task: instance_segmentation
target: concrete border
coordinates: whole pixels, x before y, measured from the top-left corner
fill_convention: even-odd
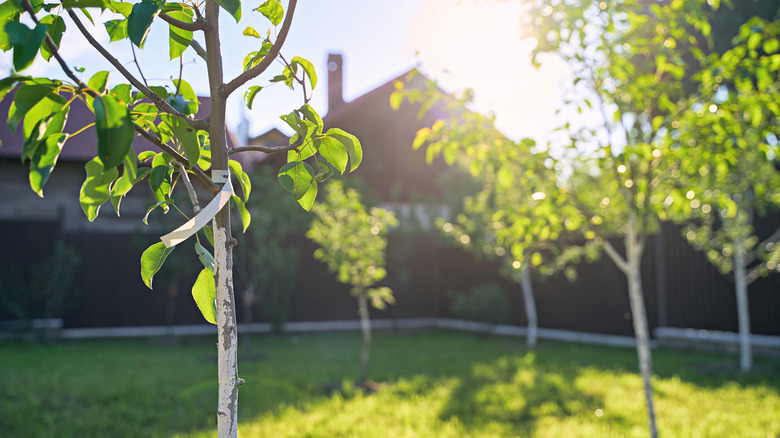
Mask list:
[[[177,336],[210,335],[216,334],[216,326],[206,324],[168,327],[162,326],[137,327],[93,328],[82,328],[62,329],[59,336],[63,339],[137,338],[142,337]],[[381,330],[400,329],[440,328],[474,332],[485,332],[487,325],[479,322],[442,318],[411,318],[407,319],[380,319],[372,321],[372,328]],[[541,328],[538,332],[539,339],[623,347],[635,347],[634,339],[630,337],[578,332]],[[290,322],[285,325],[285,332],[353,331],[360,330],[360,320],[347,320],[345,321],[324,321]],[[489,327],[489,333],[496,335],[518,337],[526,336],[527,331],[526,327],[507,325],[494,325]],[[273,327],[267,323],[255,323],[251,324],[239,324],[239,333],[269,333]]]

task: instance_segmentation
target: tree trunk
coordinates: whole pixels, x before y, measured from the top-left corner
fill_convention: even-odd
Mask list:
[[[369,363],[371,343],[371,328],[368,308],[367,295],[365,291],[361,291],[358,295],[359,310],[358,312],[360,316],[363,339],[363,346],[361,358],[362,368],[362,374],[361,381],[364,382],[368,380],[369,370]]]
[[[657,432],[653,399],[653,391],[651,383],[652,367],[652,357],[650,348],[649,331],[645,307],[641,280],[640,265],[641,258],[629,262],[630,266],[630,272],[628,275],[628,280],[629,296],[632,314],[633,326],[635,332],[637,355],[638,353],[640,372],[643,382],[646,401],[647,405],[650,434],[652,438],[656,438],[658,434]]]
[[[216,305],[218,364],[218,395],[217,418],[218,438],[237,438],[238,411],[238,389],[243,381],[237,377],[237,331],[235,302],[232,273],[232,249],[234,242],[231,236],[229,204],[215,216],[213,221],[216,297]],[[204,31],[207,55],[206,59],[210,91],[209,136],[212,154],[212,171],[224,171],[228,169],[228,158],[225,125],[226,99],[221,94],[220,89],[223,84],[223,75],[221,51],[219,35],[219,4],[214,0],[207,0],[205,14],[209,24]]]
[[[534,349],[537,341],[538,321],[531,279],[530,269],[528,263],[524,263],[521,274],[521,279],[520,283],[524,301],[525,310],[528,322],[527,345],[529,349]]]
[[[626,258],[622,257],[608,241],[603,241],[604,248],[607,254],[626,276],[628,281],[628,290],[640,372],[643,382],[647,408],[650,434],[651,438],[657,438],[658,435],[655,416],[651,378],[652,372],[652,357],[650,348],[649,329],[646,313],[641,276],[641,263],[644,246],[644,241],[637,231],[637,219],[636,214],[631,214],[626,225],[627,230],[624,239]]]
[[[736,293],[738,318],[739,334],[740,364],[740,370],[745,373],[750,371],[752,366],[752,356],[750,338],[751,333],[749,307],[748,300],[744,251],[742,247],[742,242],[737,242],[734,260],[735,290]]]

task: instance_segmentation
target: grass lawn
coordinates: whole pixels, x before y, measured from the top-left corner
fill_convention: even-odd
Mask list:
[[[634,350],[542,342],[535,353],[523,349],[522,340],[434,330],[376,333],[372,359],[372,377],[382,385],[378,393],[365,394],[348,383],[359,375],[359,333],[333,333],[255,336],[252,340],[253,354],[264,357],[240,362],[239,373],[246,381],[240,392],[240,435],[247,437],[504,437],[647,437],[643,395]],[[163,340],[124,340],[64,342],[50,345],[0,344],[0,437],[142,437],[165,436],[196,437],[215,436],[216,370],[214,338],[186,338],[174,343]],[[663,437],[777,437],[780,433],[780,359],[757,359],[756,372],[744,377],[736,372],[737,358],[731,355],[655,351],[655,386],[659,430]]]

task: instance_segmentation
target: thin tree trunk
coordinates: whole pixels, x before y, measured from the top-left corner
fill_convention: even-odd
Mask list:
[[[632,314],[633,326],[635,332],[637,355],[638,353],[640,373],[643,381],[645,395],[647,406],[650,434],[652,438],[656,438],[658,435],[656,424],[653,397],[653,391],[651,383],[652,367],[652,357],[649,342],[649,329],[647,320],[642,288],[639,259],[630,263],[631,271],[628,277],[629,296]]]
[[[640,372],[643,382],[647,408],[650,434],[651,438],[657,438],[658,434],[655,415],[651,377],[652,373],[652,357],[650,346],[649,328],[646,314],[641,277],[641,261],[643,253],[644,244],[637,232],[637,217],[633,213],[629,218],[624,242],[626,257],[622,257],[608,241],[603,242],[606,253],[626,276],[628,281],[628,290]]]
[[[736,294],[739,332],[740,370],[745,373],[750,371],[752,366],[752,356],[750,338],[751,333],[749,307],[748,300],[744,252],[741,242],[737,242],[734,260],[735,290]]]
[[[213,221],[216,293],[218,369],[218,391],[217,424],[219,438],[230,438],[237,437],[238,411],[238,389],[243,381],[237,377],[237,327],[232,272],[233,265],[232,254],[233,241],[230,228],[230,209],[226,206],[215,217]],[[214,0],[207,0],[205,12],[209,25],[204,31],[207,55],[206,60],[209,80],[210,94],[209,135],[212,154],[212,170],[228,170],[228,160],[225,125],[226,99],[221,96],[220,88],[223,84],[223,74],[219,32],[219,4]]]
[[[524,301],[526,315],[528,322],[527,343],[528,349],[534,349],[536,345],[538,328],[538,320],[532,286],[530,270],[528,263],[524,263],[521,274],[521,279],[520,283]]]
[[[361,291],[358,295],[359,311],[363,340],[363,346],[361,358],[362,366],[362,374],[361,381],[364,382],[368,380],[369,370],[369,363],[371,343],[371,328],[369,314],[368,310],[367,295],[365,291]]]

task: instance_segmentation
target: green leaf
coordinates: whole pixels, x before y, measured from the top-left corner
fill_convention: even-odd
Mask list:
[[[131,94],[132,90],[132,86],[128,84],[117,84],[114,88],[110,90],[109,94],[114,97],[122,104],[129,106],[134,97]]]
[[[213,273],[214,271],[214,258],[212,254],[196,240],[195,245],[195,251],[200,261],[206,269]]]
[[[153,167],[149,177],[149,184],[155,198],[159,203],[170,198],[172,166],[167,165],[159,165]]]
[[[112,10],[112,11],[120,14],[126,18],[132,13],[132,4],[128,2],[120,1],[108,0],[108,5],[109,3],[108,9]]]
[[[166,88],[162,86],[148,86],[149,90],[153,92],[159,96],[165,99],[169,99],[169,95],[168,92]]]
[[[232,195],[231,199],[236,205],[238,209],[242,222],[243,228],[243,232],[245,233],[251,222],[251,216],[245,205],[244,201],[236,195]]]
[[[323,129],[323,122],[321,118],[317,112],[308,104],[304,104],[299,110],[303,115],[306,120],[308,120],[316,125],[315,134],[321,134]]]
[[[175,79],[173,82],[175,87],[178,88],[178,94],[168,96],[169,103],[176,109],[186,115],[195,115],[198,111],[199,105],[199,101],[197,96],[190,85],[186,81]]]
[[[99,71],[92,76],[87,83],[88,87],[102,95],[106,93],[108,89],[108,83],[110,76],[110,71]]]
[[[152,22],[157,15],[165,1],[148,0],[144,0],[133,5],[132,10],[127,19],[127,30],[128,36],[132,43],[138,47],[143,49],[143,44]]]
[[[155,157],[158,154],[153,151],[142,151],[144,152],[139,153],[137,159],[138,157],[138,161],[143,163],[144,162],[151,158]]]
[[[321,156],[331,163],[342,175],[346,169],[348,158],[347,148],[339,141],[335,138],[326,136],[322,137],[314,140],[314,143]]]
[[[114,168],[122,162],[130,149],[135,136],[135,132],[128,107],[121,104],[114,96],[107,95],[94,99],[96,129],[98,140],[98,156],[101,160],[105,168]]]
[[[31,157],[29,179],[32,189],[38,196],[43,197],[43,188],[55,166],[63,146],[69,135],[65,133],[58,133],[50,136],[46,138]]]
[[[208,225],[202,228],[204,234],[211,245],[213,248],[214,244],[214,241],[213,230],[212,226]]]
[[[38,121],[32,129],[25,129],[26,137],[22,149],[22,161],[28,157],[32,158],[40,144],[49,136],[61,133],[66,123],[70,107],[63,108],[59,107],[50,109],[57,112],[46,114],[44,118]],[[30,111],[25,120],[25,126],[28,120],[33,120],[38,115],[33,116],[34,111]]]
[[[59,47],[63,33],[66,29],[65,23],[62,17],[54,15],[48,15],[41,18],[40,23],[48,25],[48,33],[55,45]],[[41,56],[47,61],[51,59],[52,54],[47,44],[41,44]]]
[[[111,42],[119,41],[128,37],[128,33],[127,26],[128,23],[126,19],[114,19],[114,20],[105,21],[104,25],[109,36]]]
[[[124,196],[131,190],[133,186],[144,178],[152,170],[146,166],[139,172],[135,155],[131,149],[123,161],[123,174],[112,187],[111,192],[112,196]]]
[[[22,71],[31,65],[45,37],[47,26],[40,22],[34,29],[30,29],[25,25],[15,21],[11,21],[6,24],[5,31],[11,44],[13,45],[13,63],[15,71]]]
[[[776,38],[771,38],[773,39],[768,39],[763,43],[762,47],[764,52],[768,55],[774,54],[776,52],[780,49],[780,41]]]
[[[221,7],[227,11],[235,20],[238,24],[242,16],[241,8],[241,4],[240,0],[217,0]]]
[[[355,136],[337,128],[331,128],[325,134],[326,136],[331,137],[339,141],[346,149],[349,156],[350,164],[350,172],[354,171],[359,166],[362,161],[362,157],[363,155],[361,143]]]
[[[280,183],[285,190],[291,193],[296,200],[301,199],[310,188],[314,173],[313,169],[306,162],[293,162],[283,165],[278,174],[278,178]]]
[[[156,203],[147,208],[147,212],[141,222],[148,226],[148,220],[149,216],[153,211],[159,207],[162,207],[167,212],[169,204],[174,204],[174,200],[168,199]]]
[[[399,109],[404,99],[404,95],[400,92],[396,91],[391,94],[390,99],[390,103],[391,107],[395,110]]]
[[[96,157],[88,162],[85,167],[87,175],[85,181],[81,187],[79,199],[82,209],[90,222],[94,220],[98,215],[100,207],[110,198],[109,189],[110,184],[117,178],[118,174],[116,167],[105,169],[100,158]]]
[[[251,110],[253,101],[258,92],[262,90],[263,86],[252,86],[245,92],[244,97],[245,102],[246,100],[247,108]]]
[[[197,135],[197,131],[193,128],[184,120],[176,116],[168,114],[160,114],[160,118],[169,126],[171,130],[178,140],[183,151],[188,160],[188,164],[190,168],[195,166],[200,157],[200,150]]]
[[[169,53],[170,59],[174,59],[182,55],[182,54],[189,45],[193,38],[193,32],[191,31],[181,29],[173,25],[169,25]],[[181,8],[183,9],[166,12],[171,17],[186,23],[192,23],[194,20],[194,14],[192,10],[187,8]]]
[[[251,36],[257,38],[262,39],[261,35],[259,34],[257,30],[250,26],[247,26],[243,32],[243,35],[247,36]]]
[[[167,248],[163,242],[157,242],[145,250],[142,254],[140,262],[141,262],[141,276],[144,283],[149,289],[152,289],[153,276],[160,270],[166,259],[174,250],[175,246]]]
[[[291,61],[291,65],[293,69],[293,71],[297,72],[297,66],[300,65],[303,69],[309,79],[312,90],[316,87],[317,81],[317,76],[316,71],[312,63],[305,59],[296,55]]]
[[[278,0],[268,0],[255,10],[260,12],[268,19],[269,19],[274,26],[278,26],[281,22],[283,18],[284,14],[284,8]]]
[[[309,211],[312,207],[318,193],[318,185],[316,181],[312,181],[311,185],[304,195],[298,200],[298,202],[304,210]]]
[[[7,123],[9,130],[13,134],[26,114],[42,102],[50,101],[49,105],[55,105],[53,104],[62,98],[54,91],[54,87],[44,84],[34,84],[28,83],[23,85],[18,89],[13,98],[14,99],[9,109]],[[33,125],[44,116],[42,114],[33,124]]]
[[[6,1],[0,5],[0,50],[6,52],[12,48],[12,44],[10,43],[8,34],[4,29],[5,23],[18,20],[23,10],[13,1]]]
[[[251,191],[251,181],[247,173],[242,169],[242,165],[236,160],[229,160],[229,167],[232,174],[238,178],[242,191],[243,199],[245,202],[248,201]]]
[[[76,8],[80,8],[95,7],[103,9],[110,9],[111,7],[110,0],[62,0],[61,3],[64,8],[69,9]]]
[[[9,76],[0,80],[0,101],[20,82],[22,82],[30,78],[26,76]]]
[[[195,283],[192,288],[192,294],[197,306],[206,320],[212,324],[216,324],[216,309],[215,304],[216,294],[214,274],[209,270],[204,268],[198,276]]]

